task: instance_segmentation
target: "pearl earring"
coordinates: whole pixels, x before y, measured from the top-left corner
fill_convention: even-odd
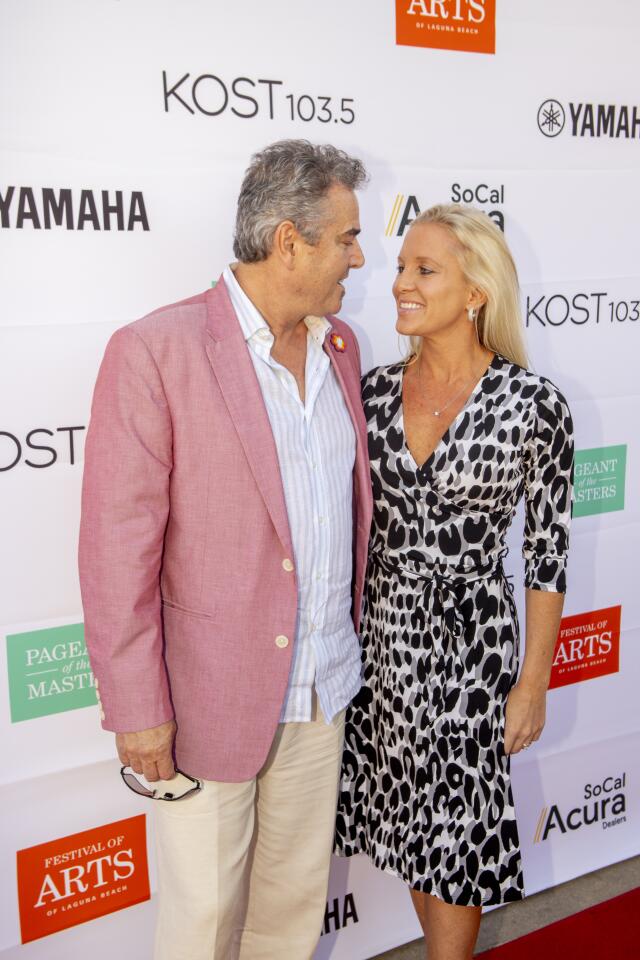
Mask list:
[[[467,310],[467,314],[469,322],[473,323],[475,320],[475,315],[476,317],[475,310],[471,307],[470,306]]]

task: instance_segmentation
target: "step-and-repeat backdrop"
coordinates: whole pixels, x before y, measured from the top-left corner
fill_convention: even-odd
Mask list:
[[[497,0],[378,0],[370,2],[275,0],[159,2],[155,0],[0,0],[1,163],[0,174],[0,545],[0,710],[2,839],[0,853],[0,957],[57,960],[149,957],[156,885],[150,806],[121,785],[112,736],[100,729],[94,684],[84,642],[76,559],[83,449],[94,379],[105,344],[113,330],[139,315],[209,287],[230,259],[235,199],[249,156],[268,142],[289,136],[334,143],[364,158],[372,178],[360,201],[366,266],[351,277],[343,314],[361,338],[364,368],[399,357],[390,289],[402,236],[416,213],[437,201],[473,202],[502,227],[516,257],[522,284],[522,308],[533,367],[563,389],[575,416],[577,448],[575,508],[569,590],[555,658],[545,738],[512,766],[529,893],[640,852],[640,602],[634,556],[640,530],[638,345],[640,332],[638,252],[640,129],[637,66],[640,7],[623,0]],[[357,960],[419,935],[404,884],[357,859],[335,862],[317,958]],[[520,520],[510,536],[512,572],[521,583]]]

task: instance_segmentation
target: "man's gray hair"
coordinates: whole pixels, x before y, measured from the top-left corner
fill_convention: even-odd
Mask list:
[[[308,244],[313,245],[318,242],[325,220],[325,199],[328,191],[335,183],[354,191],[363,185],[367,178],[365,167],[361,161],[330,145],[316,145],[304,140],[283,140],[274,143],[254,155],[245,175],[239,195],[233,248],[236,258],[244,263],[253,263],[265,260],[271,252],[275,230],[282,221],[290,220]]]

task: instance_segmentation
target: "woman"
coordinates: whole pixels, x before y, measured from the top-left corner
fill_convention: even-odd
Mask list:
[[[572,425],[567,405],[554,385],[526,370],[515,267],[501,232],[485,214],[467,206],[436,206],[415,219],[402,245],[394,287],[398,332],[411,338],[410,356],[403,362],[375,369],[362,380],[375,502],[363,626],[364,683],[348,714],[336,847],[341,854],[367,853],[375,865],[406,880],[425,935],[429,960],[465,960],[472,956],[483,904],[498,904],[524,896],[508,758],[538,740],[545,721],[545,697],[563,601],[571,503]],[[518,681],[518,624],[512,595],[502,567],[505,535],[523,491],[525,496],[526,654]]]

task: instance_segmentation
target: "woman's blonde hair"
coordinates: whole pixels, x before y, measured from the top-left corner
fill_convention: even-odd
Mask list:
[[[502,232],[488,215],[475,207],[452,204],[440,204],[432,207],[419,215],[413,222],[410,229],[425,223],[441,224],[450,230],[457,242],[459,262],[466,279],[486,296],[486,303],[481,306],[477,316],[476,325],[479,342],[484,346],[523,367],[527,367],[527,356],[521,317],[519,287],[516,267]],[[419,356],[423,338],[412,336],[409,358]]]

